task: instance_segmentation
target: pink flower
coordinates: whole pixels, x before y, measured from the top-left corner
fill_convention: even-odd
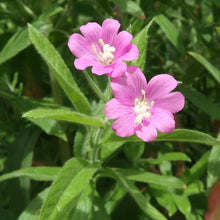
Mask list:
[[[106,74],[109,76],[114,77],[121,76],[125,72],[127,67],[123,60],[131,61],[137,58],[139,53],[137,47],[129,42],[132,40],[132,35],[126,31],[122,31],[118,33],[120,27],[120,23],[116,20],[111,19],[107,19],[102,23],[102,27],[98,24],[94,22],[89,23],[80,27],[80,31],[82,32],[83,36],[79,34],[75,33],[70,36],[68,43],[69,48],[71,51],[77,58],[74,63],[75,67],[80,70],[83,70],[89,66],[92,66],[92,72],[98,75]]]
[[[145,141],[151,141],[157,137],[157,130],[164,133],[170,133],[175,127],[175,122],[173,114],[181,110],[184,106],[185,97],[179,92],[170,92],[176,87],[178,83],[171,75],[165,74],[161,74],[154,77],[147,83],[144,75],[137,66],[132,66],[127,68],[124,78],[120,77],[114,78],[111,83],[112,90],[115,98],[111,99],[105,106],[105,115],[110,119],[118,119],[112,123],[112,127],[118,136],[125,137],[130,136],[136,133],[137,136]]]

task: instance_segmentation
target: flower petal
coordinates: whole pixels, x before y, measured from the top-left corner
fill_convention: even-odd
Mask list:
[[[117,62],[113,63],[113,68],[112,72],[107,75],[114,78],[125,74],[125,73],[127,66],[124,62],[116,61]]]
[[[121,31],[115,38],[113,45],[116,49],[115,56],[116,60],[118,58],[120,58],[120,60],[126,60],[130,61],[137,58],[139,53],[138,48],[136,47],[137,46],[130,43],[130,42],[132,39],[132,35],[126,31]]]
[[[175,126],[175,121],[173,115],[169,112],[165,110],[158,108],[152,108],[151,111],[151,115],[150,119],[153,126],[161,132],[165,133],[169,133],[174,130]]]
[[[113,68],[113,65],[106,65],[101,63],[97,61],[97,62],[93,64],[92,71],[92,73],[99,75],[107,74],[112,72]]]
[[[136,135],[144,141],[149,142],[153,140],[157,137],[157,131],[155,127],[153,126],[152,125],[152,124],[147,125],[149,126],[138,126],[137,130],[136,128],[135,131]]]
[[[137,58],[139,54],[139,51],[136,45],[132,44],[130,44],[129,50],[122,56],[121,55],[120,60],[132,61],[133,60]]]
[[[154,107],[164,109],[172,113],[175,113],[181,111],[184,106],[185,101],[185,97],[179,92],[173,92],[164,97],[159,99],[154,103]]]
[[[80,30],[85,37],[89,43],[93,44],[98,43],[100,37],[99,37],[101,30],[102,29],[100,25],[94,22],[90,22],[85,25],[82,25],[80,28]]]
[[[106,19],[102,24],[102,29],[100,35],[100,37],[104,42],[106,44],[112,45],[115,37],[116,37],[117,34],[120,27],[120,23],[116,20],[112,19]]]
[[[121,50],[123,50],[130,45],[130,43],[133,37],[132,34],[128,33],[130,32],[124,31],[120,31],[122,32],[118,33],[114,40],[112,45],[116,48],[119,48],[119,52]]]
[[[132,108],[128,106],[124,105],[119,102],[114,98],[112,99],[108,102],[106,103],[104,112],[105,112],[106,117],[110,119],[115,119],[127,114],[132,114],[134,113]]]
[[[74,64],[77,69],[82,70],[86,69],[89,65],[90,66],[94,65],[94,63],[98,62],[94,59],[90,58],[81,58],[79,59],[75,59]]]
[[[134,91],[132,87],[128,86],[127,82],[127,78],[117,77],[113,79],[111,83],[111,87],[115,98],[121,103],[125,105],[132,106],[134,105],[134,102],[136,97]]]
[[[128,84],[128,88],[129,86],[130,90],[133,90],[134,95],[135,93],[135,98],[141,98],[142,96],[142,90],[146,91],[145,90],[147,85],[146,79],[144,75],[141,71],[139,67],[135,66],[129,66],[127,69],[126,76],[125,74]]]
[[[149,102],[151,101],[155,101],[155,100],[163,97],[164,96],[168,95],[168,93],[172,91],[177,85],[177,81],[171,75],[165,74],[161,74],[152,78],[149,82],[147,86],[146,93],[146,97],[147,97]]]
[[[68,42],[68,46],[70,50],[75,56],[79,58],[84,56],[93,57],[94,57],[94,53],[92,53],[92,49],[88,48],[88,43],[87,41],[82,35],[78,34],[74,33],[76,34],[71,35]]]
[[[112,125],[112,128],[118,136],[123,137],[125,137],[130,136],[134,134],[134,128],[135,116],[134,112],[133,114],[127,113],[129,114],[126,114],[117,119]]]

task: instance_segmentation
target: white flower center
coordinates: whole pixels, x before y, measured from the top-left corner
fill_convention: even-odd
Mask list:
[[[137,98],[135,99],[135,103],[134,108],[133,108],[136,115],[135,124],[138,125],[140,124],[143,125],[142,122],[142,121],[144,117],[149,118],[151,115],[150,111],[149,111],[154,104],[154,101],[153,101],[149,104],[146,100],[145,95],[145,91],[143,90],[141,90],[142,94],[142,98],[141,100]]]
[[[97,52],[97,50],[95,46],[96,45],[92,45],[92,48],[94,52],[98,55],[98,58],[100,62],[106,65],[108,65],[112,63],[114,59],[114,57],[113,53],[115,52],[115,48],[114,47],[109,45],[110,44],[104,44],[103,40],[101,39],[99,39],[99,43],[102,47],[102,50],[104,51]]]

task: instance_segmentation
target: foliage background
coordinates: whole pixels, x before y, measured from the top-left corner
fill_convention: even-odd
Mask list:
[[[32,109],[41,108],[68,111],[73,109],[72,104],[59,85],[53,66],[36,47],[42,43],[38,40],[34,41],[37,32],[29,28],[29,35],[27,24],[31,24],[45,36],[57,50],[69,68],[75,81],[92,106],[93,116],[103,109],[103,103],[99,104],[99,97],[89,85],[86,75],[74,68],[73,63],[74,58],[67,47],[68,37],[74,32],[79,32],[79,27],[91,20],[101,24],[104,19],[111,17],[120,21],[122,30],[127,30],[136,37],[133,42],[137,43],[142,54],[142,59],[137,61],[148,79],[157,74],[166,73],[173,75],[181,83],[178,88],[186,97],[185,109],[176,116],[177,128],[197,130],[217,138],[220,126],[220,56],[220,2],[216,0],[160,0],[138,0],[134,1],[122,0],[64,0],[50,1],[18,0],[14,1],[2,0],[0,4],[0,168],[1,175],[0,190],[0,219],[38,219],[41,205],[48,193],[47,187],[51,186],[51,181],[57,178],[62,180],[63,175],[68,171],[70,183],[76,173],[85,168],[89,160],[94,162],[92,169],[87,169],[83,177],[88,179],[88,184],[74,197],[74,188],[67,192],[69,204],[62,203],[63,210],[70,214],[64,219],[163,219],[156,214],[145,212],[150,207],[145,207],[148,202],[163,214],[165,219],[203,219],[204,214],[208,209],[207,199],[210,188],[220,175],[220,157],[219,143],[214,139],[201,133],[192,133],[191,140],[188,135],[180,134],[180,138],[174,135],[174,140],[183,140],[183,142],[154,142],[150,143],[134,142],[125,142],[107,143],[99,158],[91,156],[94,152],[90,148],[100,141],[96,136],[104,138],[111,125],[100,112],[106,128],[104,133],[81,124],[55,120],[57,116],[47,119],[39,119],[41,112],[35,117],[22,118],[22,115]],[[92,75],[92,79],[104,93],[108,80],[106,76],[99,77]],[[138,180],[138,174],[126,173],[129,169],[146,172]],[[59,219],[59,214],[46,218],[45,210],[39,219]],[[54,188],[54,193],[66,189],[61,183]],[[31,168],[9,176],[5,174],[24,168]],[[156,180],[151,174],[158,174],[164,178]],[[185,184],[186,189],[180,188],[178,180]],[[40,170],[40,166],[55,167],[50,169]],[[69,160],[61,172],[58,167],[62,167],[67,160]],[[55,211],[58,202],[52,202]],[[93,124],[101,123],[98,118]],[[94,165],[98,160],[102,165]],[[49,205],[45,202],[44,211]],[[72,119],[76,123],[76,114]],[[54,65],[60,61],[54,60]],[[54,57],[48,52],[47,56]],[[80,180],[76,188],[81,184]]]

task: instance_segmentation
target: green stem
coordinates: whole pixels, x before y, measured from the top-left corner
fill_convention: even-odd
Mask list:
[[[91,162],[94,162],[98,160],[98,152],[96,151],[99,151],[99,143],[98,145],[99,140],[100,132],[102,130],[98,129],[97,130],[94,137],[93,138],[91,145],[92,150],[91,157]]]
[[[86,71],[88,70],[85,70],[83,71],[87,80],[88,81],[91,88],[97,95],[100,99],[104,101],[105,103],[109,101],[108,100],[103,94],[103,93],[96,84],[90,76],[88,72]]]

